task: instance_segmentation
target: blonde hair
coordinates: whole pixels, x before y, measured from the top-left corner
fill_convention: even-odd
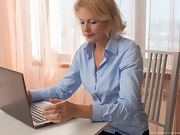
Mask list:
[[[114,36],[118,36],[122,34],[126,26],[126,22],[123,21],[121,15],[121,13],[116,4],[114,0],[76,0],[75,4],[74,5],[74,11],[76,15],[80,8],[81,7],[88,9],[92,14],[95,18],[93,19],[97,19],[103,21],[107,21],[107,36],[109,37]]]

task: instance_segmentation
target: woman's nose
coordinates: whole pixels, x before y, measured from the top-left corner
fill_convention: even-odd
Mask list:
[[[86,31],[90,30],[90,24],[86,22],[84,25],[84,30]]]

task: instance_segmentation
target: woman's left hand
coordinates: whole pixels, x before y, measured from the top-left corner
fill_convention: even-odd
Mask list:
[[[66,100],[52,99],[48,100],[52,103],[54,104],[52,105],[50,105],[44,108],[44,111],[42,113],[47,119],[54,123],[61,123],[72,119],[75,118],[77,111],[77,105],[70,102]]]

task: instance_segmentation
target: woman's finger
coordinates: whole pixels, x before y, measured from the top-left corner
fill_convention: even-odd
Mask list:
[[[51,99],[48,101],[55,104],[63,101],[64,100],[56,99]]]
[[[55,113],[57,114],[53,114],[45,115],[45,118],[49,120],[54,123],[59,123],[63,122],[63,118],[62,118],[60,113]]]
[[[44,115],[49,114],[53,114],[60,113],[61,112],[61,108],[59,109],[46,110],[42,111],[43,116]]]

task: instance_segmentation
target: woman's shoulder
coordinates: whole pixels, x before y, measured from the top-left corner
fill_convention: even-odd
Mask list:
[[[118,36],[120,37],[116,37],[118,41],[118,45],[119,44],[127,46],[137,45],[135,41],[129,38],[124,37],[122,36]]]
[[[117,49],[120,51],[124,51],[131,48],[139,48],[138,44],[133,40],[122,36],[118,36],[120,37],[115,37],[112,39],[116,42],[113,42],[117,44]]]
[[[115,39],[117,42],[117,51],[119,55],[132,53],[137,52],[141,51],[140,50],[140,47],[139,46],[134,40],[121,36],[122,37],[118,37]]]

